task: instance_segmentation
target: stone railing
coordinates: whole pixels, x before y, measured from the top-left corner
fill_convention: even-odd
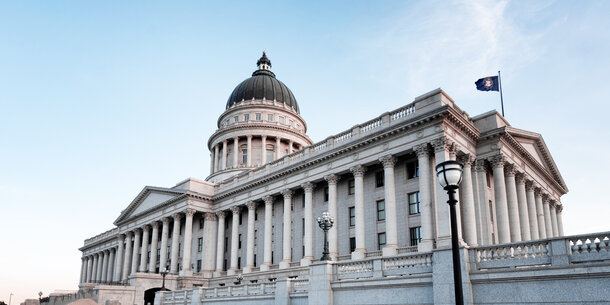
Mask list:
[[[204,299],[208,299],[228,297],[241,297],[261,295],[271,295],[275,294],[276,284],[275,282],[271,283],[247,284],[231,286],[210,288],[200,288],[200,303],[204,303]]]
[[[524,266],[547,265],[551,264],[550,253],[550,246],[548,240],[535,240],[537,241],[524,242],[478,247],[474,249],[475,260],[477,269],[487,269],[511,267],[512,268]]]
[[[412,103],[381,115],[364,123],[355,126],[350,129],[329,137],[324,140],[313,144],[293,153],[286,155],[279,159],[268,163],[265,165],[237,175],[221,182],[217,187],[220,189],[224,189],[251,179],[257,178],[262,175],[269,174],[271,170],[279,166],[290,165],[300,161],[310,156],[321,154],[335,148],[360,139],[367,136],[376,131],[403,122],[416,114],[415,107],[415,103]]]
[[[114,228],[107,231],[90,238],[85,240],[84,242],[84,246],[87,246],[91,244],[99,241],[104,240],[110,237],[117,237],[119,232],[119,228]]]
[[[49,296],[49,301],[40,303],[43,305],[62,305],[69,304],[75,301],[82,299],[92,299],[97,301],[98,295],[98,290],[89,288],[84,289],[80,289],[77,293],[64,293],[58,294],[54,293]]]
[[[192,299],[193,295],[193,290],[178,290],[174,291],[159,291],[160,296],[160,300],[161,305],[187,305],[191,304]]]
[[[309,284],[309,280],[305,279],[303,280],[291,280],[292,287],[291,292],[306,292],[308,291],[310,286]]]
[[[390,257],[384,257],[368,258],[361,260],[341,262],[334,264],[336,280],[367,278],[381,278],[387,276],[407,275],[421,273],[428,273],[432,272],[432,253],[418,253],[414,254],[401,255]]]
[[[405,247],[401,247],[397,249],[397,254],[401,254],[414,253],[418,252],[418,246],[409,246]]]
[[[570,262],[573,263],[588,262],[597,261],[610,260],[610,232],[603,232],[601,233],[571,236],[567,238],[569,244],[568,245],[570,249]]]

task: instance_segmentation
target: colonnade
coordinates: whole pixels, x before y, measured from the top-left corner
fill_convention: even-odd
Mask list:
[[[284,155],[280,148],[282,143],[288,143],[289,150],[288,155],[292,152],[294,147],[297,151],[303,147],[300,143],[296,143],[291,139],[287,139],[276,136],[259,135],[261,136],[245,135],[246,147],[246,153],[245,160],[239,160],[240,152],[240,143],[243,144],[244,137],[237,136],[232,138],[226,139],[214,145],[212,153],[212,163],[211,174],[229,168],[227,160],[232,160],[231,168],[260,166],[266,163],[267,152],[266,149],[267,143],[274,143],[275,147],[273,155],[273,160],[276,160],[280,158]],[[252,160],[253,158],[252,141],[253,137],[259,138],[261,142],[261,164],[253,164]],[[231,154],[228,154],[228,147],[233,146]]]

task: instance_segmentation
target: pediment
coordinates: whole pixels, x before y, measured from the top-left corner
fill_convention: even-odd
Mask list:
[[[146,186],[136,197],[125,210],[122,211],[120,216],[116,219],[115,224],[118,224],[130,218],[138,216],[156,208],[168,202],[184,196],[187,192],[184,190],[179,190],[156,187]]]

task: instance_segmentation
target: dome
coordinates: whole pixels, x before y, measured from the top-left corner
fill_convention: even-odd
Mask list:
[[[251,77],[245,80],[235,87],[226,104],[226,109],[228,109],[236,103],[238,103],[244,100],[261,99],[272,100],[283,103],[290,107],[293,107],[298,114],[299,112],[299,108],[293,94],[287,86],[276,78],[274,73],[270,71],[271,63],[267,57],[265,52],[263,52],[263,56],[257,61],[258,69],[254,72]]]

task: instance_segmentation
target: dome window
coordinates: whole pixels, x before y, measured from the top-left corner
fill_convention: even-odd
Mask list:
[[[244,121],[249,121],[249,114],[245,114],[244,117]]]
[[[268,118],[266,119],[270,122],[273,122],[274,121],[274,117],[273,114],[268,114]]]
[[[281,116],[279,117],[279,121],[281,124],[285,124],[285,118]]]
[[[260,113],[256,113],[255,115],[255,119],[258,121],[262,120],[262,114]]]
[[[239,120],[239,116],[235,116],[234,119],[235,122],[238,122]]]

